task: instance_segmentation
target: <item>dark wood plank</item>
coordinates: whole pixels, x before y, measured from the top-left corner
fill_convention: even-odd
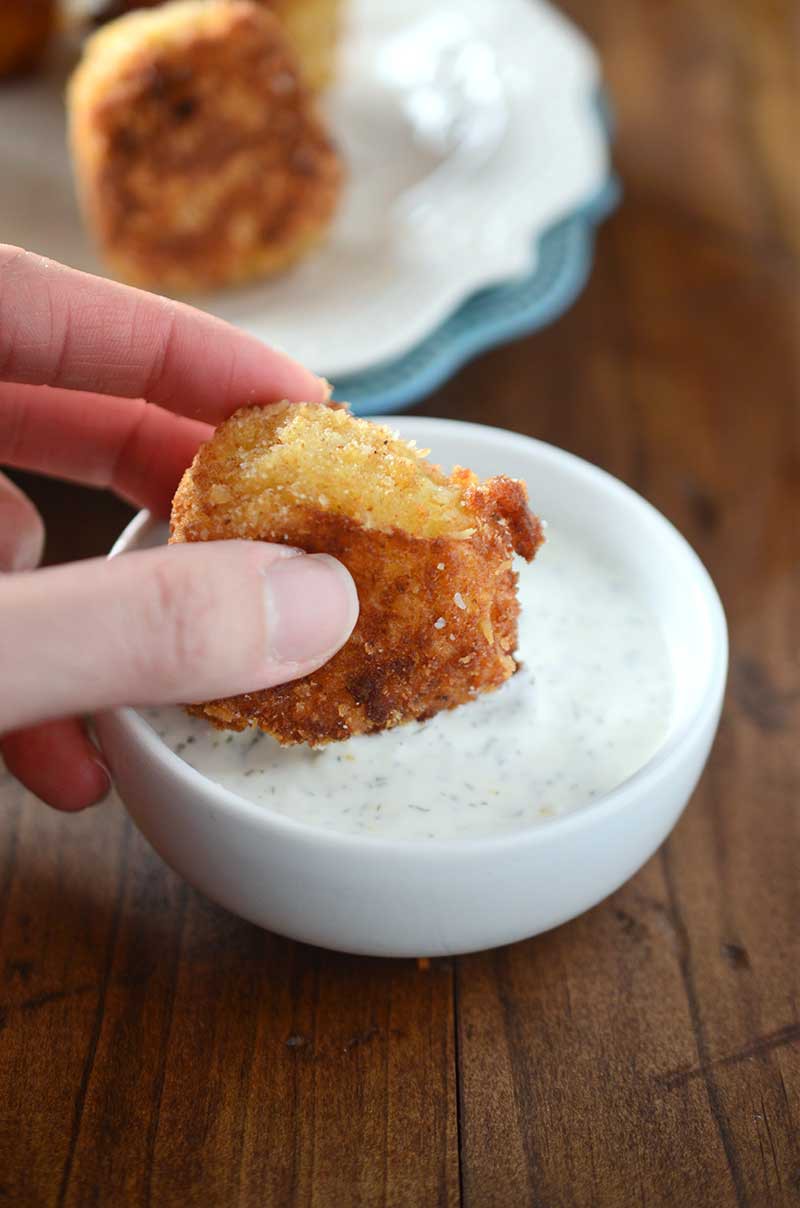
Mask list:
[[[119,811],[104,810],[91,817],[66,819],[28,802],[6,784],[0,787],[4,809],[0,813],[0,850],[13,852],[0,933],[0,1077],[3,1088],[0,1140],[0,1185],[8,1202],[18,1204],[56,1203],[63,1170],[71,1152],[73,1127],[89,1055],[96,1043],[108,978],[109,959],[119,921],[125,834]]]
[[[657,858],[608,903],[551,935],[513,949],[459,961],[458,989],[462,1166],[466,1204],[642,1204],[775,1205],[800,1202],[800,981],[800,818],[798,622],[800,611],[800,399],[798,395],[798,272],[785,215],[790,200],[785,145],[787,50],[771,24],[781,6],[710,6],[618,3],[590,5],[568,4],[606,48],[620,121],[620,153],[628,200],[601,239],[597,269],[587,295],[560,327],[562,390],[543,339],[516,346],[515,391],[528,368],[529,411],[497,389],[492,420],[556,440],[607,466],[648,495],[692,539],[720,585],[732,627],[732,675],[726,714],[712,763],[684,820]],[[757,134],[765,109],[779,110],[770,126],[773,164]],[[504,363],[483,362],[483,390]]]
[[[301,1205],[347,1203],[404,1205],[415,1200],[448,1208],[458,1202],[452,970],[446,961],[420,972],[413,962],[367,961],[326,953],[273,937],[227,914],[183,885],[133,830],[115,801],[79,818],[58,817],[2,784],[3,800],[15,802],[3,817],[2,850],[15,850],[4,915],[0,1049],[4,1126],[0,1138],[0,1187],[7,1202],[18,1204]]]

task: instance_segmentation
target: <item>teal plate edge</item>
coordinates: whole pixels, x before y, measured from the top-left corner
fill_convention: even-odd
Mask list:
[[[406,409],[438,388],[472,358],[489,349],[540,329],[560,317],[582,292],[591,271],[596,226],[616,208],[622,192],[617,178],[611,175],[601,190],[586,204],[551,227],[538,240],[537,266],[530,275],[479,291],[409,353],[367,371],[339,378],[335,384],[334,397],[349,402],[355,414],[374,415]],[[601,96],[598,103],[599,116],[610,134],[612,122],[607,99]]]

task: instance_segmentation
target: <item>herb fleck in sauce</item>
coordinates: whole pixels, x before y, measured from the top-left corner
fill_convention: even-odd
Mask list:
[[[180,709],[146,709],[142,712],[169,746],[195,769],[253,802],[306,823],[344,832],[410,839],[476,837],[522,829],[589,805],[643,765],[663,742],[669,727],[674,690],[668,652],[656,621],[619,569],[566,533],[551,531],[534,564],[520,569],[520,672],[498,691],[426,722],[312,751],[306,747],[282,748],[268,736],[250,732],[222,736],[200,719],[191,719]]]

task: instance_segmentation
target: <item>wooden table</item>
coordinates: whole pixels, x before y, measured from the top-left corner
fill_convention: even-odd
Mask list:
[[[591,285],[571,313],[548,331],[482,358],[418,411],[508,426],[562,445],[606,467],[644,493],[688,535],[713,572],[727,606],[734,648],[727,706],[713,759],[685,816],[665,846],[632,881],[596,910],[548,935],[498,951],[430,964],[355,959],[310,949],[261,932],[208,903],[165,868],[113,803],[79,817],[59,817],[4,784],[0,822],[0,1078],[0,1202],[17,1205],[232,1206],[470,1205],[474,1208],[646,1205],[769,1208],[800,1203],[799,853],[800,541],[799,273],[796,57],[790,0],[569,0],[566,7],[601,46],[619,114],[618,164],[626,184],[626,203],[602,233]],[[49,524],[52,561],[102,552],[129,513],[111,498],[27,478]]]

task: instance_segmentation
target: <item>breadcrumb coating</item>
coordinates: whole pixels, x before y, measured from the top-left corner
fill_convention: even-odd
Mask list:
[[[289,39],[297,54],[304,81],[313,91],[321,91],[331,83],[335,76],[338,44],[341,30],[343,5],[342,0],[265,0],[283,24]]]
[[[531,561],[543,539],[540,522],[528,510],[525,484],[502,476],[482,482],[469,470],[456,468],[451,476],[425,460],[426,453],[396,436],[387,427],[353,417],[345,407],[283,403],[240,410],[222,424],[185,473],[173,502],[170,541],[185,542],[236,538],[287,543],[313,553],[329,553],[342,561],[354,578],[360,599],[360,617],[350,640],[325,666],[303,679],[258,692],[190,706],[190,713],[205,717],[222,730],[258,726],[285,744],[321,745],[423,719],[465,703],[505,682],[516,670],[518,603],[514,554]]]
[[[261,4],[270,9],[280,20],[297,58],[304,83],[314,91],[319,91],[330,83],[335,73],[336,55],[342,16],[343,0],[256,0]],[[162,5],[163,0],[106,0],[96,11],[97,19],[108,20],[137,9]]]
[[[134,12],[107,25],[90,39],[69,87],[71,145],[78,190],[86,218],[115,274],[133,283],[187,294],[281,271],[309,252],[324,237],[336,209],[342,182],[342,167],[309,91],[302,84],[296,62],[280,23],[266,8],[243,0],[177,0],[161,7]]]

